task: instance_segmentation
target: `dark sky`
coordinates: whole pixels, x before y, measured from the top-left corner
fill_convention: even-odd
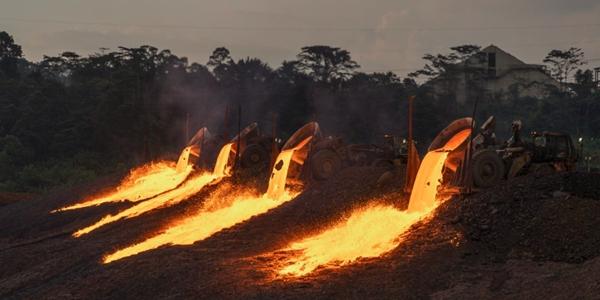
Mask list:
[[[529,63],[540,63],[547,52],[554,48],[565,49],[571,46],[583,47],[590,67],[600,66],[600,1],[596,0],[437,0],[406,1],[396,0],[349,0],[343,1],[321,0],[232,0],[210,1],[174,0],[83,1],[70,0],[34,1],[1,1],[0,2],[0,30],[7,30],[22,45],[27,59],[39,60],[44,54],[55,55],[66,50],[87,54],[97,51],[99,47],[136,46],[146,44],[170,49],[176,54],[204,64],[213,49],[220,46],[229,47],[234,58],[259,57],[275,68],[284,60],[292,60],[302,46],[318,44],[337,46],[349,50],[365,72],[393,70],[402,75],[423,65],[421,58],[424,52],[444,52],[447,47],[467,43],[473,43],[485,46],[493,43]]]

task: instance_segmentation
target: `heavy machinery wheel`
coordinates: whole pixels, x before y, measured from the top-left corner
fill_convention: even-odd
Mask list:
[[[242,168],[249,169],[259,170],[267,166],[269,162],[269,155],[266,149],[260,145],[256,144],[251,144],[253,145],[248,145],[244,151],[241,156],[241,164]]]
[[[505,172],[505,166],[503,161],[499,155],[493,150],[484,150],[474,153],[471,163],[472,175],[474,186],[481,188],[489,188],[499,183],[503,179]]]
[[[332,150],[328,149],[324,149],[320,150],[313,155],[310,162],[311,166],[312,175],[315,179],[320,180],[326,180],[330,178],[342,168],[342,162],[340,158],[337,153]]]

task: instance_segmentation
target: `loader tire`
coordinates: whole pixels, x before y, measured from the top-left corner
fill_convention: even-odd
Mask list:
[[[266,149],[260,145],[254,144],[246,147],[244,151],[241,156],[241,165],[243,169],[261,170],[264,168],[266,168],[269,162],[269,155]]]
[[[472,177],[474,185],[479,188],[489,188],[499,183],[504,178],[505,170],[505,166],[503,161],[499,155],[493,150],[485,150],[474,153],[471,163]]]
[[[320,180],[326,180],[330,178],[340,170],[342,166],[342,162],[340,158],[337,153],[332,150],[328,149],[320,150],[313,155],[311,159],[311,169],[313,178]]]

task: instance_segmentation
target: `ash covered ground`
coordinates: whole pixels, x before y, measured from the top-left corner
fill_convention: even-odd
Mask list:
[[[280,250],[294,241],[315,233],[344,218],[355,208],[373,202],[388,202],[405,209],[408,200],[402,194],[401,178],[380,187],[376,181],[384,170],[371,168],[349,168],[328,182],[312,186],[289,202],[189,246],[165,246],[108,264],[100,263],[103,255],[146,238],[163,230],[166,225],[197,210],[209,195],[229,186],[250,186],[260,192],[266,183],[225,180],[216,185],[206,187],[192,198],[173,206],[152,211],[135,218],[114,222],[78,239],[71,237],[71,233],[94,222],[105,214],[117,212],[132,204],[118,203],[53,214],[48,212],[117,184],[119,178],[107,178],[69,190],[57,191],[45,197],[14,202],[0,207],[0,299],[125,298],[386,298],[595,298],[600,290],[600,174],[567,173],[543,177],[529,176],[514,179],[488,190],[463,198],[451,199],[440,205],[428,221],[415,224],[396,249],[378,258],[361,259],[353,264],[321,268],[306,276],[297,278],[278,275],[277,271],[293,253]]]

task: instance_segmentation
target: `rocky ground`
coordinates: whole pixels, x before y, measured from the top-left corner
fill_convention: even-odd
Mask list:
[[[22,193],[4,192],[0,192],[0,206],[2,206],[10,204],[21,201],[25,201],[30,200],[36,197],[36,195],[35,194],[27,193]]]
[[[293,253],[279,250],[291,242],[316,232],[345,217],[355,208],[369,202],[388,202],[405,209],[408,200],[402,195],[400,178],[381,187],[376,181],[384,170],[368,168],[351,168],[326,183],[311,186],[293,200],[204,240],[189,246],[166,246],[105,265],[100,262],[103,255],[159,232],[167,224],[197,210],[209,194],[228,184],[265,188],[263,184],[225,181],[205,189],[187,201],[134,218],[113,223],[79,239],[69,236],[74,231],[91,223],[104,214],[121,210],[131,204],[121,203],[55,214],[48,212],[115,184],[119,178],[107,178],[70,190],[57,191],[45,197],[0,206],[0,299],[74,298],[316,298],[551,298],[555,299],[596,298],[600,290],[600,175],[573,173],[540,177],[530,176],[518,178],[467,197],[448,200],[439,207],[431,219],[413,226],[402,243],[393,251],[379,258],[363,259],[350,265],[321,268],[306,276],[298,278],[278,276],[276,271]]]

